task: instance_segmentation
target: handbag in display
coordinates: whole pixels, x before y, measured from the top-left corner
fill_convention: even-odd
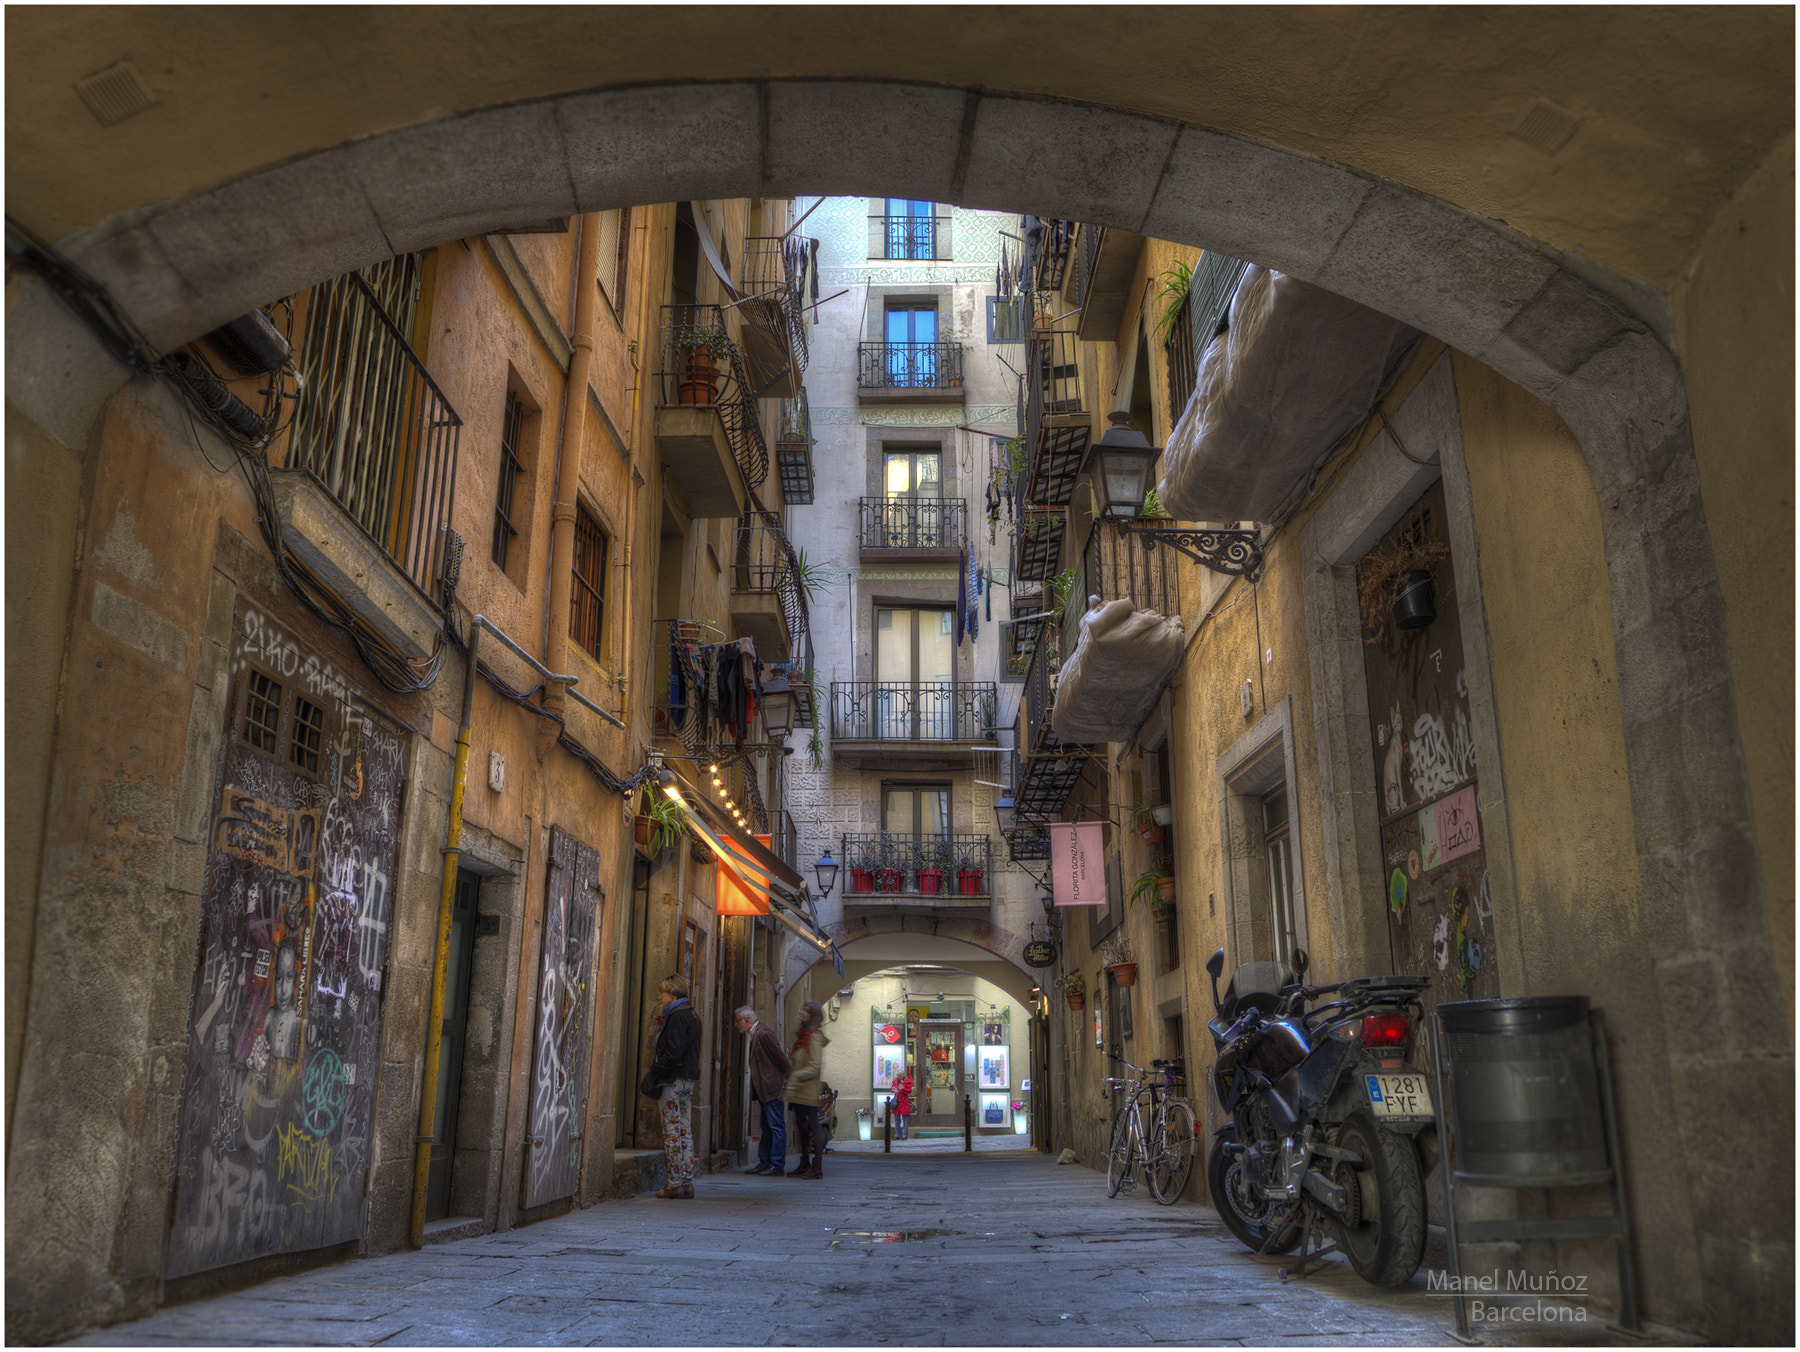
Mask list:
[[[998,1104],[989,1104],[984,1110],[984,1123],[992,1125],[1003,1125],[1004,1111]]]

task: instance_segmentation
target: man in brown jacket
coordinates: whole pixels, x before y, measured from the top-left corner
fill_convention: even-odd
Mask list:
[[[786,1165],[786,1106],[783,1096],[791,1062],[775,1032],[759,1021],[753,1008],[745,1006],[735,1010],[736,1027],[749,1038],[749,1080],[753,1096],[761,1105],[763,1121],[757,1165],[744,1170],[745,1174],[783,1176]]]

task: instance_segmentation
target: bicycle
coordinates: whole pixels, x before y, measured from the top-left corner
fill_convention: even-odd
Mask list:
[[[1148,1070],[1115,1057],[1133,1073],[1133,1077],[1108,1077],[1103,1083],[1103,1097],[1121,1094],[1126,1099],[1116,1118],[1109,1152],[1108,1197],[1117,1196],[1121,1190],[1129,1191],[1134,1164],[1141,1168],[1152,1195],[1162,1205],[1174,1204],[1185,1189],[1194,1167],[1196,1132],[1192,1107],[1177,1092],[1185,1071],[1180,1061],[1153,1060]],[[1149,1122],[1146,1128],[1144,1098],[1147,1093]],[[1144,1078],[1161,1071],[1161,1080]]]

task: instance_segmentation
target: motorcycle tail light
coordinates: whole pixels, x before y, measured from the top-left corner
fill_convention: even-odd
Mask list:
[[[1403,1044],[1409,1036],[1411,1021],[1408,1015],[1388,1012],[1366,1015],[1361,1024],[1361,1039],[1364,1047],[1398,1046]]]

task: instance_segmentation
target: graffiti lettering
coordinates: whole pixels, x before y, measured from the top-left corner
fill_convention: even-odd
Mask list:
[[[313,1203],[332,1200],[336,1181],[332,1165],[332,1148],[329,1141],[307,1135],[291,1125],[282,1128],[279,1134],[277,1183],[286,1183],[288,1191],[294,1194],[303,1208],[310,1211]]]
[[[308,1066],[301,1092],[302,1122],[308,1132],[320,1138],[328,1134],[337,1126],[347,1097],[347,1081],[343,1064],[335,1051],[325,1048],[316,1053]]]
[[[1452,728],[1447,731],[1441,717],[1430,713],[1421,713],[1414,722],[1409,750],[1411,754],[1410,775],[1411,788],[1418,799],[1431,799],[1447,793],[1474,774],[1474,752],[1466,711],[1459,705],[1455,710]]]

